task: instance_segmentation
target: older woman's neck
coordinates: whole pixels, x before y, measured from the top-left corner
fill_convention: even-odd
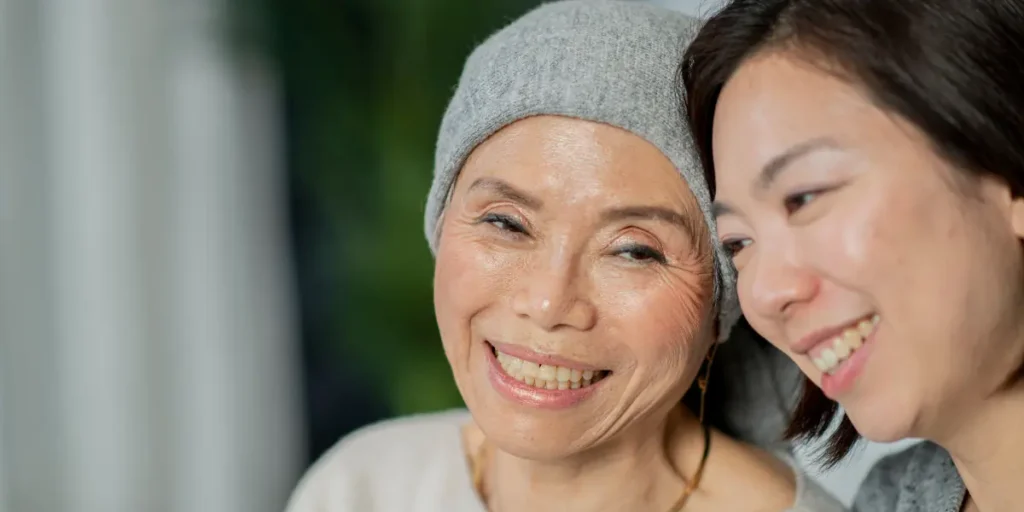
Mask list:
[[[939,443],[950,452],[970,494],[973,507],[966,509],[984,512],[1008,510],[1024,510],[1024,492],[1020,489],[1024,472],[1024,438],[1021,434],[1024,423],[1024,383],[1019,383],[1010,389],[1005,390],[987,400],[968,421]]]
[[[675,410],[669,416],[647,425],[640,425],[632,432],[600,448],[565,460],[543,462],[521,459],[497,450],[491,469],[490,485],[492,510],[500,512],[520,510],[554,511],[649,510],[657,512],[668,509],[679,497],[699,463],[703,449],[703,434],[701,426],[692,415]]]

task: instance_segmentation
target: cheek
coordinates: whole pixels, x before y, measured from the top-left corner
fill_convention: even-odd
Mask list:
[[[943,219],[948,216],[948,206],[937,206],[923,190],[915,193],[896,193],[908,187],[888,183],[887,187],[864,188],[847,192],[832,205],[824,217],[806,226],[793,228],[801,263],[822,282],[819,306],[852,309],[876,306],[895,290],[914,290],[920,283],[910,267],[936,260],[935,255],[943,253],[941,244],[935,245],[951,228]],[[930,254],[926,260],[914,257],[921,254]]]
[[[500,300],[506,293],[512,272],[508,264],[472,242],[453,235],[442,238],[436,257],[434,281],[434,299],[435,313],[442,340],[448,353],[468,343],[469,327],[474,316]]]
[[[603,286],[598,297],[608,332],[612,339],[623,340],[640,370],[651,379],[677,380],[683,376],[684,369],[701,358],[693,354],[704,354],[713,338],[711,331],[710,283],[701,283],[696,276],[677,277],[659,276],[628,286]]]
[[[800,236],[800,244],[808,263],[823,279],[821,303],[826,307],[876,309],[901,341],[899,351],[921,349],[920,344],[932,346],[958,329],[955,319],[971,308],[970,290],[976,288],[979,280],[977,248],[985,245],[978,239],[983,237],[955,193],[933,183],[916,183],[916,189],[905,183],[863,195],[834,212],[826,220],[806,229]],[[918,351],[914,357],[925,357]]]
[[[863,203],[852,210],[835,214],[829,222],[823,222],[802,231],[797,239],[808,265],[820,271],[825,281],[833,281],[859,288],[878,278],[884,279],[893,267],[898,267],[901,254],[892,247],[891,234],[881,230],[885,216],[883,212]]]

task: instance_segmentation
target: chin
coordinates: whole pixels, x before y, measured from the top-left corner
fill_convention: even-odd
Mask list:
[[[497,436],[492,436],[485,431],[488,438],[496,447],[505,452],[521,459],[536,461],[553,461],[567,458],[576,453],[567,444],[567,440],[559,442],[541,437]]]
[[[873,404],[858,404],[845,408],[847,415],[860,435],[870,441],[881,443],[892,443],[913,437],[916,414],[913,413],[914,409],[898,403],[875,403]]]
[[[476,423],[490,442],[499,449],[520,458],[531,460],[555,460],[565,458],[579,452],[586,436],[584,424],[579,425],[567,418],[548,417],[542,412],[511,410],[507,407],[488,408],[483,411],[470,410]]]

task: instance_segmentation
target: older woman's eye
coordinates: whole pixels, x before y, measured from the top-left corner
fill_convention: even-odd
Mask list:
[[[526,234],[526,231],[522,224],[512,217],[507,215],[492,213],[488,213],[479,219],[478,223],[486,223],[502,231],[517,234]]]
[[[655,262],[663,264],[667,261],[663,253],[649,246],[637,244],[632,244],[621,247],[616,254],[626,259],[636,263],[642,263]]]

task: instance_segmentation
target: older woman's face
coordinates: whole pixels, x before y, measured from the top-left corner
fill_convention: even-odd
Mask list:
[[[435,308],[444,347],[460,391],[479,426],[504,449],[527,458],[554,458],[587,449],[646,423],[654,424],[681,399],[710,345],[712,271],[707,230],[692,193],[670,161],[652,145],[633,134],[606,125],[559,117],[540,116],[521,120],[498,132],[474,151],[463,168],[443,218],[435,276]]]
[[[1013,199],[1006,185],[994,179],[970,177],[938,156],[924,136],[912,125],[879,109],[856,88],[783,53],[758,57],[744,64],[723,90],[715,116],[714,138],[719,236],[734,253],[741,306],[752,326],[779,348],[788,353],[828,396],[841,403],[860,432],[873,440],[888,441],[910,436],[944,436],[961,420],[978,416],[972,408],[1000,387],[1024,355],[1019,333],[1024,280],[1019,236],[1024,230],[1022,201]]]

